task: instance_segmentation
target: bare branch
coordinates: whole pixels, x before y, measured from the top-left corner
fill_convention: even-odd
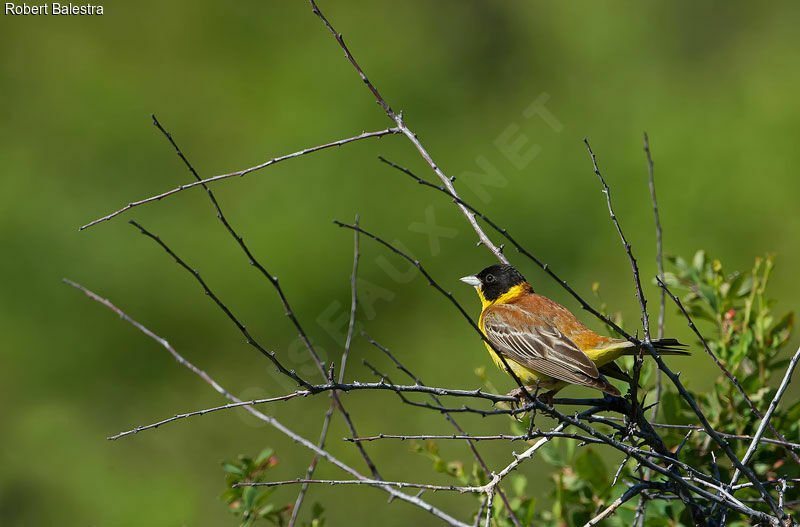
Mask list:
[[[262,169],[279,162],[298,157],[324,149],[341,146],[348,143],[368,138],[375,137],[379,138],[387,135],[400,133],[399,128],[386,128],[388,129],[372,132],[363,132],[356,136],[331,142],[313,147],[305,148],[299,151],[274,158],[255,166],[235,172],[223,174],[191,183],[185,184],[171,190],[137,201],[129,203],[120,209],[80,227],[80,231],[102,222],[107,221],[135,207],[151,202],[160,200],[187,189],[224,179],[243,176],[255,171]]]
[[[334,486],[337,485],[350,485],[387,486],[402,488],[412,488],[429,490],[434,491],[455,491],[461,493],[481,493],[485,492],[484,487],[457,486],[451,485],[436,485],[394,481],[364,479],[350,480],[311,479],[299,478],[294,480],[288,480],[272,482],[243,482],[234,484],[233,487],[271,487],[301,484],[322,484]]]
[[[247,343],[254,347],[274,363],[280,372],[296,381],[300,385],[310,389],[311,384],[297,375],[294,370],[287,370],[277,358],[274,352],[268,351],[255,340],[250,334],[245,327],[231,311],[210,289],[197,270],[192,268],[166,245],[158,236],[148,231],[144,227],[130,219],[129,223],[139,229],[142,234],[152,239],[166,251],[176,262],[193,276],[200,284],[205,292],[229,318],[244,336]]]
[[[334,37],[344,52],[346,57],[353,66],[363,82],[372,93],[389,118],[395,122],[399,130],[407,137],[440,180],[454,196],[459,196],[452,184],[452,180],[444,174],[418,139],[416,134],[407,127],[403,119],[402,113],[395,113],[373,84],[369,80],[363,70],[347,47],[341,34],[337,32],[320,10],[314,0],[309,0],[313,11],[317,15]],[[484,244],[495,256],[502,263],[510,263],[502,253],[502,250],[495,245],[478,224],[473,214],[463,205],[459,204],[460,209],[478,236],[480,244]]]
[[[145,430],[158,428],[159,426],[189,417],[203,415],[213,412],[223,410],[280,401],[285,401],[296,397],[303,394],[300,392],[296,392],[285,395],[271,398],[244,401],[231,403],[224,405],[176,415],[145,426],[138,426],[133,429],[116,434],[106,438],[109,440],[115,440],[129,435],[138,433]]]
[[[348,442],[363,441],[373,441],[385,439],[412,440],[465,440],[474,441],[503,440],[512,442],[519,441],[527,441],[532,439],[545,438],[562,438],[573,439],[592,444],[601,443],[601,441],[590,437],[577,434],[558,432],[533,431],[531,434],[513,435],[508,434],[486,435],[452,434],[448,435],[425,434],[413,435],[387,434],[382,433],[378,435],[354,438],[343,438],[343,440]]]
[[[596,157],[589,144],[586,137],[583,140],[591,157],[594,171],[603,186],[603,192],[606,196],[606,200],[610,216],[622,242],[630,263],[634,279],[636,296],[639,303],[642,316],[642,321],[645,337],[644,341],[649,343],[650,339],[649,317],[646,307],[646,300],[643,293],[637,264],[631,250],[631,246],[624,235],[619,222],[614,212],[611,200],[610,189],[598,168]]]
[[[617,499],[612,502],[609,506],[593,518],[583,525],[586,527],[591,527],[598,524],[603,520],[612,515],[620,506],[640,493],[645,489],[651,486],[647,483],[640,483],[631,487]]]
[[[749,462],[756,451],[770,419],[782,397],[791,379],[793,372],[797,365],[800,358],[800,347],[791,359],[783,378],[760,423],[755,435],[752,440],[742,460],[742,464],[745,465]],[[731,486],[736,484],[740,475],[740,470],[737,466],[731,481]],[[756,487],[760,485],[753,482]]]
[[[352,341],[355,325],[356,313],[358,304],[357,293],[357,281],[358,267],[360,255],[359,240],[359,232],[354,230],[354,252],[352,273],[350,281],[351,285],[351,303],[350,316],[343,354],[340,361],[339,382],[343,384],[347,360]],[[354,225],[358,226],[359,222],[359,215],[357,214],[355,218]]]
[[[644,147],[643,148],[646,155],[648,170],[648,179],[654,216],[655,227],[656,231],[656,259],[659,279],[664,279],[662,227],[661,226],[654,179],[654,165],[651,155],[648,136],[645,131],[643,134]],[[665,310],[665,292],[662,290],[660,294],[660,306],[658,319],[657,338],[663,338]],[[661,397],[656,397],[657,402]],[[658,383],[659,389],[660,392],[660,383]]]
[[[294,527],[300,510],[310,484],[303,484],[292,508],[292,512],[288,523],[288,527]],[[323,420],[323,424],[317,446],[320,448],[324,448],[331,419],[335,408],[335,404],[332,400],[324,416]],[[306,475],[305,479],[311,479],[314,473],[319,460],[319,456],[315,454],[306,471]]]
[[[339,382],[343,382],[346,369],[346,365],[352,339],[355,322],[357,303],[357,275],[359,256],[359,232],[354,232],[354,254],[353,269],[351,277],[351,307],[348,331],[344,348],[340,361]],[[309,483],[304,483],[301,488],[292,510],[292,514],[288,523],[288,527],[293,527],[296,521],[305,496],[309,487]],[[322,430],[318,444],[322,449],[325,442],[335,404],[333,400],[324,417]],[[306,479],[311,479],[314,473],[319,457],[315,455],[306,472]],[[355,216],[355,224],[358,224],[359,216]]]

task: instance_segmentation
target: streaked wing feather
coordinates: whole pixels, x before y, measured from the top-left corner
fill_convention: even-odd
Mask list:
[[[490,308],[484,316],[483,323],[487,338],[503,355],[524,367],[557,379],[576,384],[596,387],[599,373],[595,365],[574,343],[555,327],[539,324],[525,311],[514,306],[503,305]]]

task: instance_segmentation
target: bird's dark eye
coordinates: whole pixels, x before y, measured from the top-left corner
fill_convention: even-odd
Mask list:
[[[490,283],[494,281],[495,279],[495,277],[491,274],[490,274],[486,276],[485,281],[488,283]]]

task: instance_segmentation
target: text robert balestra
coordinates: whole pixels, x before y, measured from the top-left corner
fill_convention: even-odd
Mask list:
[[[17,4],[6,2],[4,10],[4,15],[16,15],[20,16],[33,15],[103,15],[104,10],[102,5],[87,4],[55,3],[35,5],[24,4]]]

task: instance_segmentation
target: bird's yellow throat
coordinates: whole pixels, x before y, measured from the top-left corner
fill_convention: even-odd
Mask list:
[[[483,310],[492,305],[500,303],[504,303],[517,297],[527,291],[530,287],[529,283],[524,282],[514,286],[494,300],[487,300],[484,295],[482,289],[476,288],[477,291],[482,304],[482,310]]]

